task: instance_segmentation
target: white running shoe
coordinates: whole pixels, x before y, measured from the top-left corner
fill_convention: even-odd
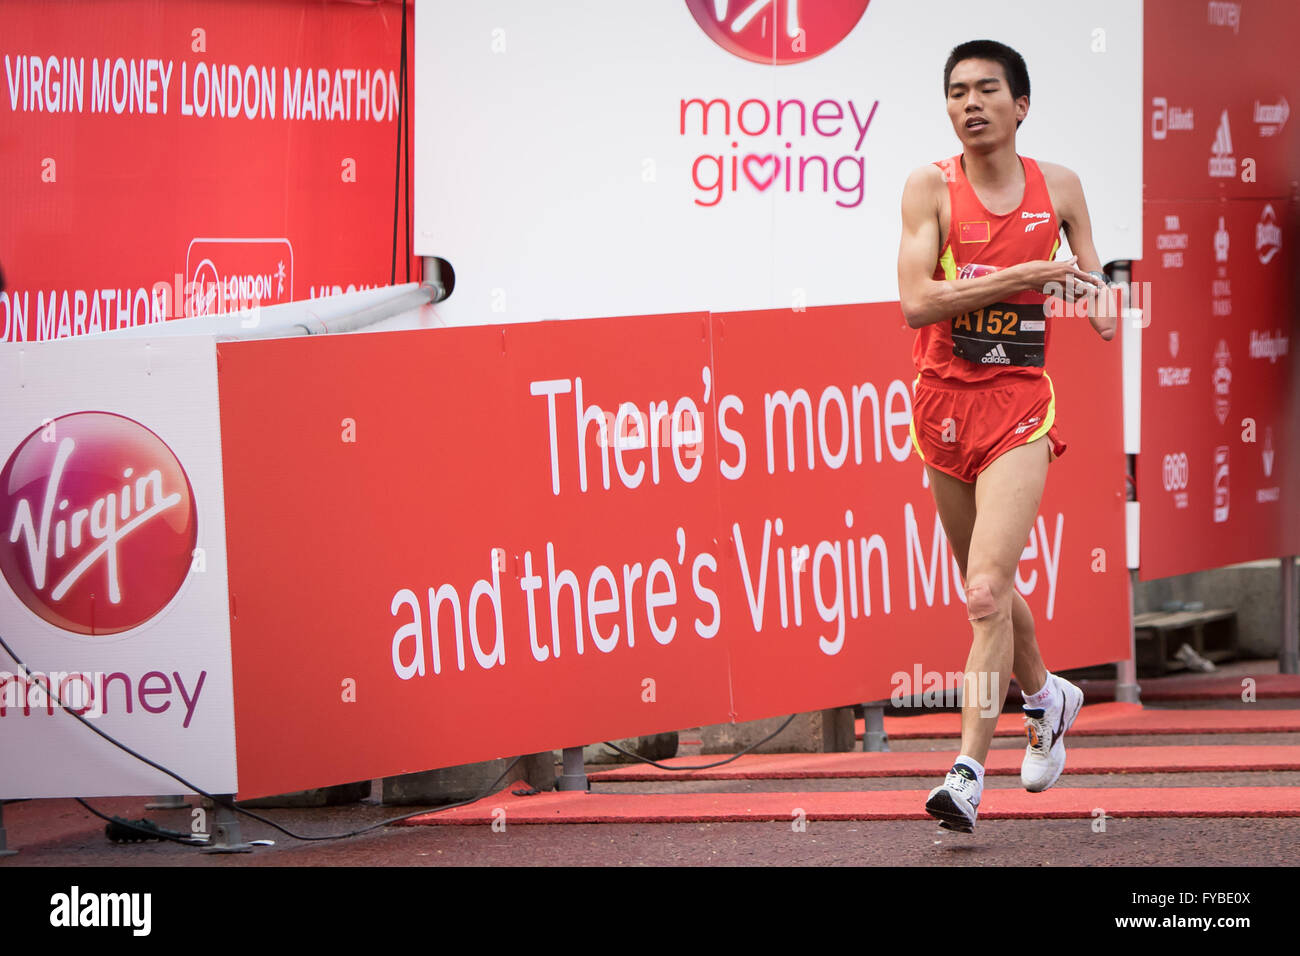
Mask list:
[[[1050,678],[1056,685],[1060,694],[1045,708],[1024,707],[1024,728],[1029,741],[1022,764],[1021,783],[1029,792],[1041,792],[1051,787],[1059,778],[1065,765],[1066,753],[1063,738],[1076,719],[1082,707],[1084,696],[1080,688],[1054,674]]]
[[[926,811],[940,820],[940,826],[947,829],[967,833],[973,832],[982,789],[973,770],[963,764],[955,764],[946,776],[944,784],[931,792],[926,803]]]

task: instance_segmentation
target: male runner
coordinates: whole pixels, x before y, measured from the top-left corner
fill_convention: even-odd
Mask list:
[[[1043,791],[1056,782],[1066,761],[1063,738],[1082,706],[1082,691],[1044,668],[1028,606],[1013,586],[1013,576],[1039,506],[1049,463],[1066,450],[1055,426],[1055,394],[1044,364],[1053,320],[1046,315],[1048,293],[1093,304],[1104,284],[1079,177],[1065,167],[1018,156],[1014,137],[1029,108],[1029,78],[1022,56],[999,42],[980,40],[957,45],[945,65],[944,82],[949,117],[963,148],[961,154],[914,170],[904,187],[899,268],[900,301],[909,326],[918,330],[912,354],[919,374],[913,388],[913,442],[923,461],[944,529],[963,577],[973,641],[966,668],[961,750],[943,785],[932,791],[925,808],[947,828],[970,833],[977,815],[986,759],[1009,673],[1014,673],[1023,690],[1027,745],[1021,781],[1029,791]],[[1105,341],[1115,336],[1114,311],[1088,307],[1089,321]],[[1064,230],[1074,257],[1056,262],[1060,230]],[[982,706],[973,687],[992,688],[994,707]]]

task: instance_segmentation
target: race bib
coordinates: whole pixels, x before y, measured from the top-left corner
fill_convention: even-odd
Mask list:
[[[995,303],[960,315],[950,320],[954,355],[979,365],[1004,365],[1026,367],[1044,367],[1046,319],[1041,303]]]

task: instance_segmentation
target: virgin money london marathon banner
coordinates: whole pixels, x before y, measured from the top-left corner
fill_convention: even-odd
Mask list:
[[[1032,83],[1031,109],[1016,139],[1021,154],[1067,165],[1081,176],[1102,261],[1141,256],[1142,6],[1129,0],[1035,4],[999,0],[973,8],[955,0],[828,0],[749,2],[734,0],[632,0],[604,6],[561,2],[539,7],[497,0],[462,5],[421,0],[416,5],[415,251],[447,258],[457,270],[457,294],[439,309],[452,324],[682,311],[768,308],[897,300],[896,272],[902,187],[910,170],[961,150],[947,115],[941,70],[953,45],[992,32],[1025,55]]]
[[[0,798],[179,793],[185,787],[113,746],[62,710],[60,700],[103,731],[210,792],[234,792],[236,781],[221,455],[218,429],[216,360],[212,341],[200,336],[148,341],[74,341],[0,347],[0,588],[0,632],[29,670],[0,654]]]
[[[909,441],[911,336],[893,303],[720,314],[691,313],[220,344],[220,365],[240,793],[249,797],[704,724],[753,719],[889,697],[905,681],[940,687],[965,665],[969,633],[958,572]],[[1066,320],[1054,338],[1053,378],[1060,426],[1071,447],[1050,471],[1046,493],[1017,569],[1014,584],[1032,607],[1046,658],[1055,669],[1119,660],[1128,652],[1119,351],[1081,322]]]
[[[8,0],[0,6],[0,181],[7,201],[0,208],[0,257],[9,287],[0,295],[0,341],[40,341],[200,314],[299,300],[389,283],[399,90],[401,6],[298,0],[253,3],[234,0]]]
[[[1290,116],[1291,103],[1300,103],[1300,78],[1279,66],[1294,60],[1293,39],[1300,31],[1300,6],[1281,0],[1254,3],[1147,0],[1144,91],[1145,249],[1133,272],[1143,300],[1142,451],[1137,472],[1141,517],[1141,575],[1145,579],[1300,552],[1300,473],[1296,469],[1298,421],[1293,400],[1297,379],[1297,208],[1292,192],[1300,171],[1300,130]]]

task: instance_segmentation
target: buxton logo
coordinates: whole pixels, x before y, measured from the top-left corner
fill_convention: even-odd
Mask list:
[[[799,63],[829,51],[851,32],[865,12],[870,0],[775,0],[686,0],[687,9],[709,38],[729,53],[752,62],[775,65]]]
[[[85,635],[108,635],[130,630],[152,619],[173,600],[189,572],[197,536],[197,515],[190,481],[171,449],[155,433],[127,417],[91,410],[50,419],[24,439],[0,472],[0,571],[13,592],[30,611],[57,628]]]
[[[1281,229],[1278,225],[1276,214],[1271,204],[1267,204],[1262,211],[1260,220],[1256,227],[1256,250],[1259,261],[1263,264],[1267,264],[1274,258],[1281,247],[1282,236]]]

